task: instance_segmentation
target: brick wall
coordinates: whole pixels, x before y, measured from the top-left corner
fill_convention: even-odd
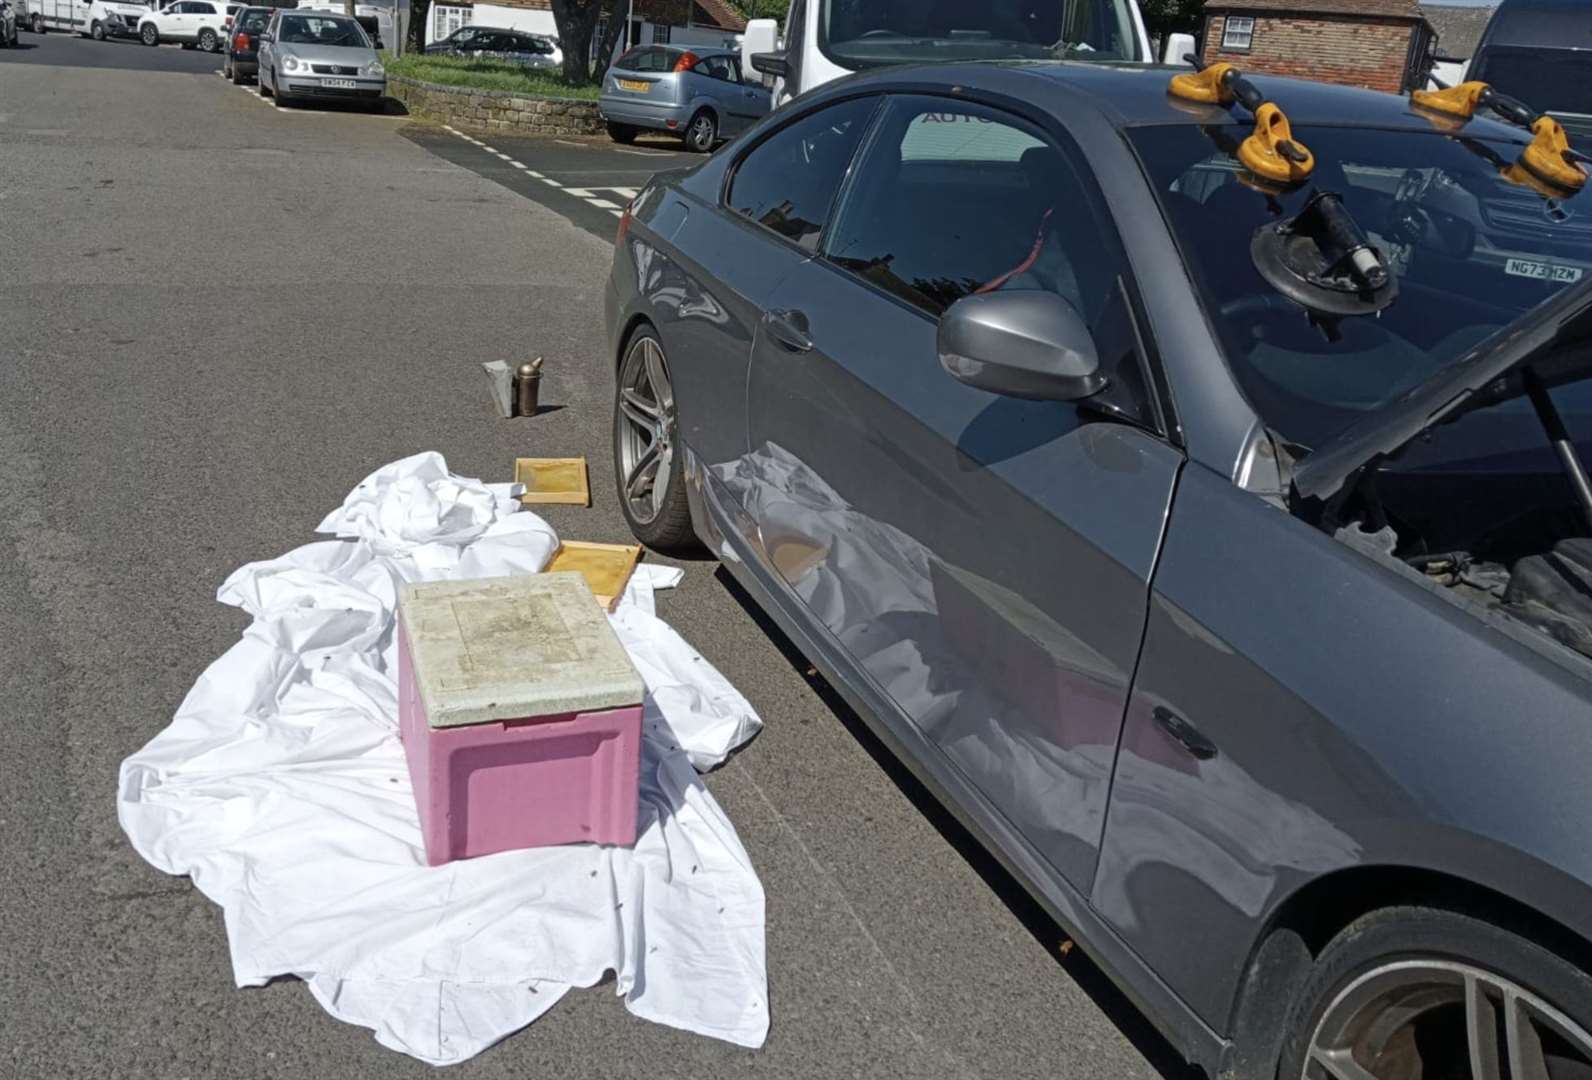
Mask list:
[[[388,95],[403,103],[410,113],[427,119],[477,131],[548,135],[590,135],[604,131],[604,126],[595,100],[539,98],[505,92],[444,86],[390,75],[387,81]]]
[[[1299,77],[1397,93],[1401,90],[1413,27],[1408,21],[1370,16],[1316,14],[1286,15],[1255,12],[1252,45],[1248,51],[1222,49],[1226,14],[1214,13],[1208,18],[1203,58],[1208,62],[1227,61],[1251,71]]]

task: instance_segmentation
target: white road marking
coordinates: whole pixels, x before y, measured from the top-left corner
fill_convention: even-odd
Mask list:
[[[602,197],[598,193],[610,193],[627,200],[635,199],[638,189],[624,186],[566,187],[559,182],[530,169],[526,165],[448,125],[442,125],[443,129],[479,147],[552,188],[562,190],[595,208],[607,211],[617,218],[623,218],[623,208],[608,198]],[[567,145],[580,146],[584,144],[555,139],[551,141]],[[646,153],[642,156],[668,156],[660,153]]]
[[[563,145],[583,148],[587,148],[587,144],[559,139],[553,139],[552,141]]]
[[[639,156],[670,156],[668,152],[651,150],[629,149],[617,147],[612,148],[615,152]]]

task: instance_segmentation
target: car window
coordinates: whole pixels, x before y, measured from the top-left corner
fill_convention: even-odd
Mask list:
[[[1104,201],[1080,156],[1021,118],[971,102],[907,96],[889,102],[824,241],[822,257],[935,318],[963,297],[1007,291],[1048,291],[1063,297],[1089,324],[1106,371],[1142,387],[1143,381],[1125,279],[1126,265]]]
[[[301,13],[282,16],[278,38],[282,43],[295,44],[316,44],[328,46],[345,46],[368,47],[368,40],[357,23],[344,17],[321,16]]]
[[[264,28],[269,20],[269,12],[259,9],[247,9],[241,17],[240,28],[249,31],[258,31]]]
[[[810,250],[815,250],[832,203],[870,119],[879,104],[877,98],[858,98],[821,109],[788,125],[754,147],[736,166],[726,201],[729,208]]]
[[[620,58],[614,66],[624,70],[634,71],[655,72],[666,70],[664,50],[653,47],[635,48]]]
[[[735,81],[729,58],[722,56],[713,56],[706,59],[694,69],[709,77],[724,81]]]

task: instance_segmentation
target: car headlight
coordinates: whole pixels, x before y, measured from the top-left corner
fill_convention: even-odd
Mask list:
[[[367,65],[362,69],[361,74],[368,77],[385,77],[385,69],[383,64],[378,60]]]
[[[293,56],[289,56],[284,59],[284,69],[290,72],[300,70],[301,67],[307,70],[308,64],[301,64],[299,60]]]

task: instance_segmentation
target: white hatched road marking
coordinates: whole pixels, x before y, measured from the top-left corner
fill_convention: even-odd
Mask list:
[[[622,206],[605,197],[601,193],[611,194],[628,201],[636,197],[638,188],[620,186],[566,187],[559,182],[531,169],[508,155],[448,125],[442,125],[443,129],[495,156],[552,188],[559,189],[598,209],[606,210],[616,217],[622,217],[624,211]],[[580,146],[584,144],[555,139],[551,141],[565,145]],[[648,156],[667,156],[660,153],[634,152]]]

